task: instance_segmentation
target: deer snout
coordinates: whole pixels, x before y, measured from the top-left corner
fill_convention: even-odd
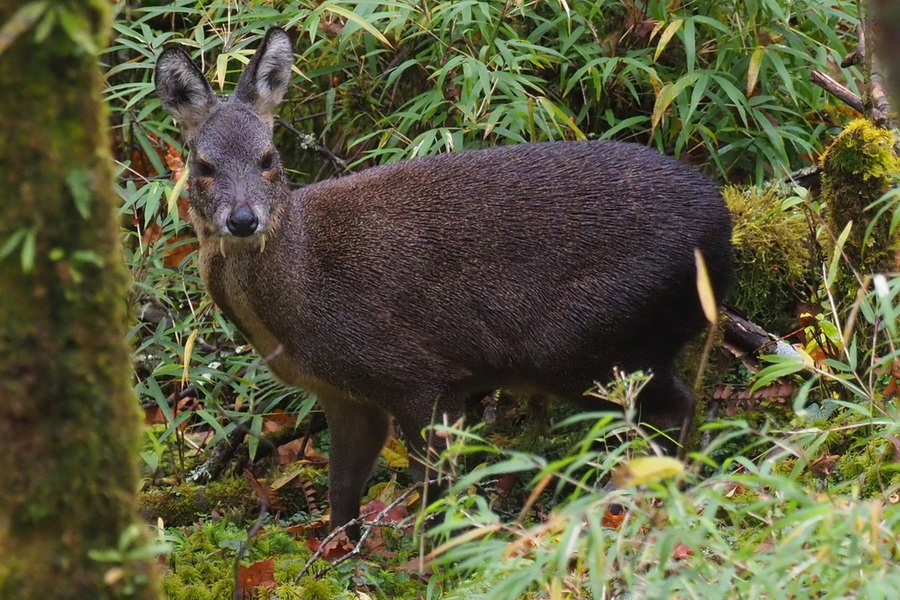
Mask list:
[[[230,233],[238,237],[249,237],[255,233],[259,224],[259,220],[251,209],[245,206],[239,206],[231,211],[226,222],[227,227]]]

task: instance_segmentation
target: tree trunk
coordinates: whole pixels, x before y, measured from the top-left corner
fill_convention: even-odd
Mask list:
[[[122,262],[106,124],[101,101],[102,82],[98,54],[109,32],[107,2],[11,1],[0,2],[0,257],[0,598],[5,600],[158,598],[154,559],[140,556],[144,535],[135,536],[138,414],[130,382],[129,353],[125,343],[127,278]]]
[[[870,0],[867,7],[872,10],[878,27],[875,36],[876,49],[881,57],[883,57],[882,63],[887,71],[887,79],[894,107],[900,106],[900,4],[895,0]]]

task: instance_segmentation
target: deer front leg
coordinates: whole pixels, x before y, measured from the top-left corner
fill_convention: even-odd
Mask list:
[[[341,397],[319,398],[328,423],[331,439],[331,448],[329,458],[329,499],[331,507],[331,529],[341,527],[359,516],[362,494],[375,462],[385,442],[389,426],[389,416],[384,410],[374,405]],[[345,528],[350,539],[358,539],[360,530],[358,523]]]

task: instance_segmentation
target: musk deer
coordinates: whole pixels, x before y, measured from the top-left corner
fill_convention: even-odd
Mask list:
[[[696,287],[695,248],[703,252],[716,298],[724,297],[731,277],[730,217],[716,185],[692,169],[641,145],[600,141],[535,143],[451,153],[387,165],[291,191],[272,137],[274,110],[288,89],[293,58],[291,38],[281,29],[270,29],[228,100],[219,100],[201,72],[180,48],[163,50],[156,65],[156,87],[163,106],[179,121],[190,150],[190,205],[192,222],[199,240],[201,275],[216,304],[264,356],[283,349],[268,365],[279,379],[317,393],[331,432],[330,495],[332,528],[357,518],[361,495],[394,416],[417,454],[425,451],[422,433],[438,414],[461,415],[466,397],[500,388],[539,390],[594,410],[609,407],[583,393],[597,381],[606,381],[614,367],[653,373],[639,397],[640,420],[662,431],[677,430],[694,409],[691,394],[673,373],[673,358],[686,342],[704,328],[704,318]]]

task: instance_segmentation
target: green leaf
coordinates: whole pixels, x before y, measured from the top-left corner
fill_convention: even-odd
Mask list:
[[[683,41],[685,48],[686,67],[689,73],[693,71],[696,65],[696,46],[695,25],[693,19],[686,19],[684,26],[684,37]]]
[[[772,363],[758,373],[751,389],[752,392],[768,385],[777,379],[795,374],[803,371],[806,366],[803,361],[799,356],[767,355],[761,357],[761,358]]]
[[[0,250],[0,261],[8,256],[20,245],[22,240],[29,230],[23,227],[17,230],[9,236]]]
[[[57,16],[63,29],[72,41],[79,47],[89,54],[95,56],[99,54],[99,48],[90,34],[91,26],[81,13],[68,10],[62,5],[55,8]]]
[[[357,14],[343,7],[330,4],[322,4],[321,10],[330,12],[343,17],[357,25],[369,33],[387,47],[392,49],[392,46],[385,36],[375,28],[372,24],[365,20]]]
[[[72,196],[73,201],[78,212],[82,219],[86,220],[90,217],[90,213],[92,197],[92,192],[90,183],[91,175],[89,171],[82,167],[71,168],[64,178]]]
[[[2,55],[16,39],[33,26],[41,17],[47,9],[47,2],[42,0],[40,1],[32,2],[22,5],[3,26],[0,30],[0,55]]]
[[[248,453],[251,460],[255,460],[262,431],[263,419],[261,415],[254,415],[251,417],[250,432],[248,440]]]
[[[797,96],[793,84],[793,76],[789,73],[788,69],[783,60],[776,50],[768,53],[767,57],[779,75],[780,79],[784,86],[792,101],[797,102]]]
[[[23,272],[28,273],[33,269],[36,250],[36,230],[33,228],[28,230],[22,245],[20,258]]]
[[[39,43],[43,43],[51,33],[56,23],[56,15],[54,11],[46,11],[43,17],[37,25],[36,24],[34,35],[35,41]]]
[[[226,76],[227,74],[228,64],[231,54],[227,53],[222,53],[217,57],[214,78],[220,90],[224,90]]]
[[[711,76],[719,85],[725,93],[734,104],[740,115],[744,125],[747,125],[747,120],[745,108],[746,102],[746,96],[725,76],[713,74]]]
[[[89,250],[76,250],[71,255],[73,263],[91,264],[101,268],[105,266],[105,262],[96,252]]]
[[[842,251],[851,231],[854,222],[851,219],[846,225],[844,229],[838,238],[826,278],[826,286],[832,286],[837,276],[838,268],[842,255]]]

